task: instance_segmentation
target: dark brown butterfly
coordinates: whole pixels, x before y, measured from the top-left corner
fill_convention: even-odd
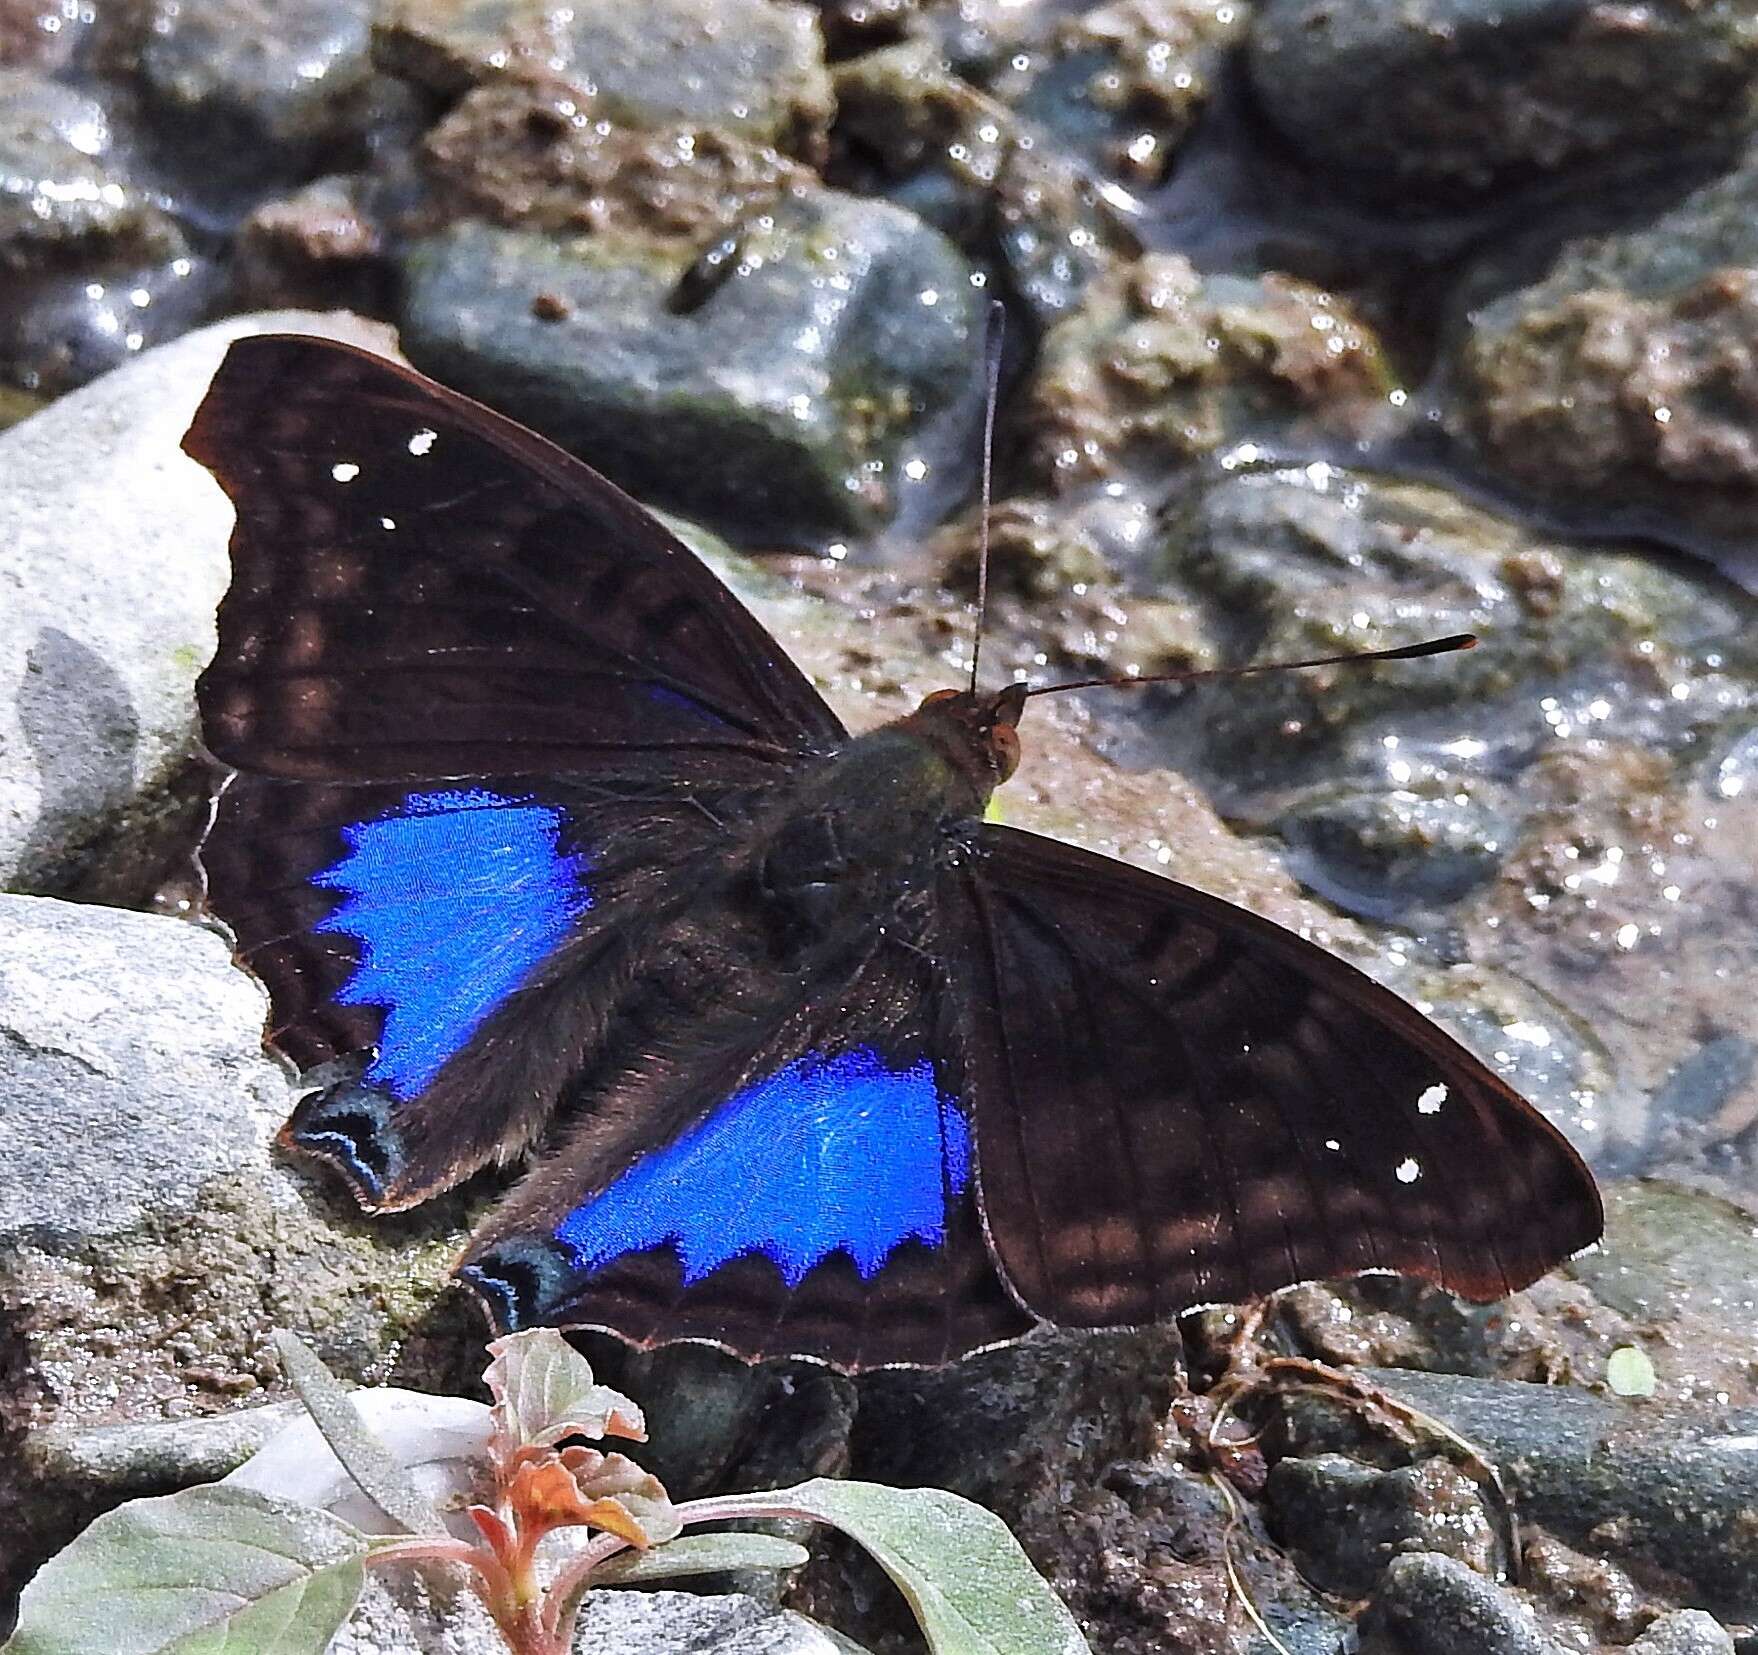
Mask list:
[[[322,1082],[287,1123],[285,1141],[334,1165],[368,1210],[403,1209],[539,1142],[544,1149],[474,1242],[460,1270],[499,1327],[590,1324],[640,1343],[701,1337],[747,1356],[804,1355],[847,1367],[940,1362],[1051,1323],[1088,1327],[1142,1323],[1306,1280],[1380,1268],[1412,1273],[1479,1300],[1516,1290],[1599,1235],[1601,1210],[1591,1177],[1559,1132],[1466,1051],[1383,987],[1298,937],[1197,890],[981,817],[1016,762],[1025,689],[943,691],[895,723],[853,740],[789,659],[694,556],[622,492],[539,437],[401,367],[313,338],[255,337],[233,345],[185,441],[238,507],[218,653],[198,687],[207,744],[230,775],[203,848],[212,904],[273,996],[270,1042]]]

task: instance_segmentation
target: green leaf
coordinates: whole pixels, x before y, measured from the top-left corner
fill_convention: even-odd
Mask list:
[[[1608,1387],[1615,1395],[1622,1397],[1650,1397],[1656,1393],[1656,1374],[1652,1361],[1638,1346],[1622,1346],[1612,1351],[1607,1359],[1606,1376]]]
[[[536,1328],[497,1339],[487,1347],[493,1359],[484,1376],[492,1395],[498,1450],[508,1454],[521,1448],[551,1446],[569,1436],[579,1435],[595,1441],[610,1435],[645,1441],[645,1423],[639,1407],[622,1393],[596,1383],[589,1363],[553,1328]]]
[[[634,1585],[677,1576],[757,1568],[780,1569],[798,1568],[809,1561],[809,1551],[793,1542],[762,1534],[733,1532],[686,1536],[645,1551],[621,1553],[592,1571],[591,1586]]]
[[[325,1512],[242,1488],[208,1484],[161,1498],[133,1501],[96,1519],[75,1541],[43,1567],[22,1593],[17,1630],[4,1647],[5,1655],[321,1655],[347,1618],[363,1586],[367,1536]]]
[[[310,1348],[290,1332],[276,1330],[272,1336],[287,1376],[338,1460],[361,1489],[388,1515],[412,1534],[447,1534],[443,1520],[415,1484],[409,1473],[367,1428],[339,1380]]]
[[[713,1499],[715,1517],[800,1515],[838,1527],[865,1547],[904,1593],[935,1655],[1092,1655],[1071,1614],[1037,1572],[1002,1521],[978,1505],[940,1489],[900,1490],[862,1482],[817,1479],[790,1489]]]

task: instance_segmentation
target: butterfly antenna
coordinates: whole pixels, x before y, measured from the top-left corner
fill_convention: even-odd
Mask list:
[[[1005,328],[1005,309],[1001,301],[992,299],[987,311],[984,340],[984,399],[982,445],[977,612],[970,671],[970,690],[974,694],[977,687],[978,666],[986,616],[986,601],[988,584],[994,429]]]
[[[1240,667],[1192,670],[1163,674],[1089,679],[1027,689],[1026,698],[1084,689],[1166,683],[1191,683],[1280,671],[1420,658],[1474,648],[1478,639],[1472,634],[1455,634],[1421,643],[1373,651],[1345,653],[1306,659],[1255,664]]]

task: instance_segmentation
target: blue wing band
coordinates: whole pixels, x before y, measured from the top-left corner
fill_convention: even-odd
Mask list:
[[[350,934],[359,944],[359,965],[335,998],[342,1003],[384,1007],[383,1033],[366,1077],[403,1101],[419,1095],[496,1009],[563,940],[574,921],[591,906],[588,857],[563,848],[564,814],[552,805],[478,789],[413,793],[391,814],[341,829],[346,853],[310,878],[313,886],[345,893],[345,898],[315,929]]]
[[[969,1127],[957,1105],[940,1091],[929,1059],[893,1069],[871,1045],[828,1056],[809,1054],[741,1090],[699,1125],[664,1149],[642,1157],[603,1191],[569,1212],[554,1232],[582,1270],[593,1272],[626,1255],[669,1243],[677,1247],[687,1285],[740,1256],[757,1253],[773,1261],[789,1288],[795,1287],[813,1267],[838,1250],[850,1255],[863,1279],[871,1279],[898,1245],[911,1238],[938,1247],[945,1237],[949,1202],[963,1193],[972,1172]]]

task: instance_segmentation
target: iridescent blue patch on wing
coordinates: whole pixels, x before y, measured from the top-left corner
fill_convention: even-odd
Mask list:
[[[679,1252],[687,1285],[740,1256],[757,1253],[772,1259],[790,1289],[832,1252],[846,1251],[864,1279],[876,1274],[892,1251],[908,1238],[936,1246],[945,1238],[947,1203],[965,1189],[972,1168],[969,1129],[957,1106],[939,1092],[929,1060],[893,1070],[872,1047],[863,1046],[827,1058],[809,1054],[737,1093],[696,1128],[665,1149],[645,1155],[602,1192],[568,1213],[554,1232],[583,1270],[594,1271],[623,1256],[671,1242]]]
[[[564,939],[571,924],[591,906],[588,858],[562,849],[562,812],[532,799],[508,798],[484,789],[414,793],[391,814],[341,830],[347,851],[336,863],[312,876],[312,884],[347,896],[315,929],[347,933],[359,942],[359,964],[336,999],[386,1009],[378,1051],[365,1076],[403,1100],[421,1092],[486,1019]]]

